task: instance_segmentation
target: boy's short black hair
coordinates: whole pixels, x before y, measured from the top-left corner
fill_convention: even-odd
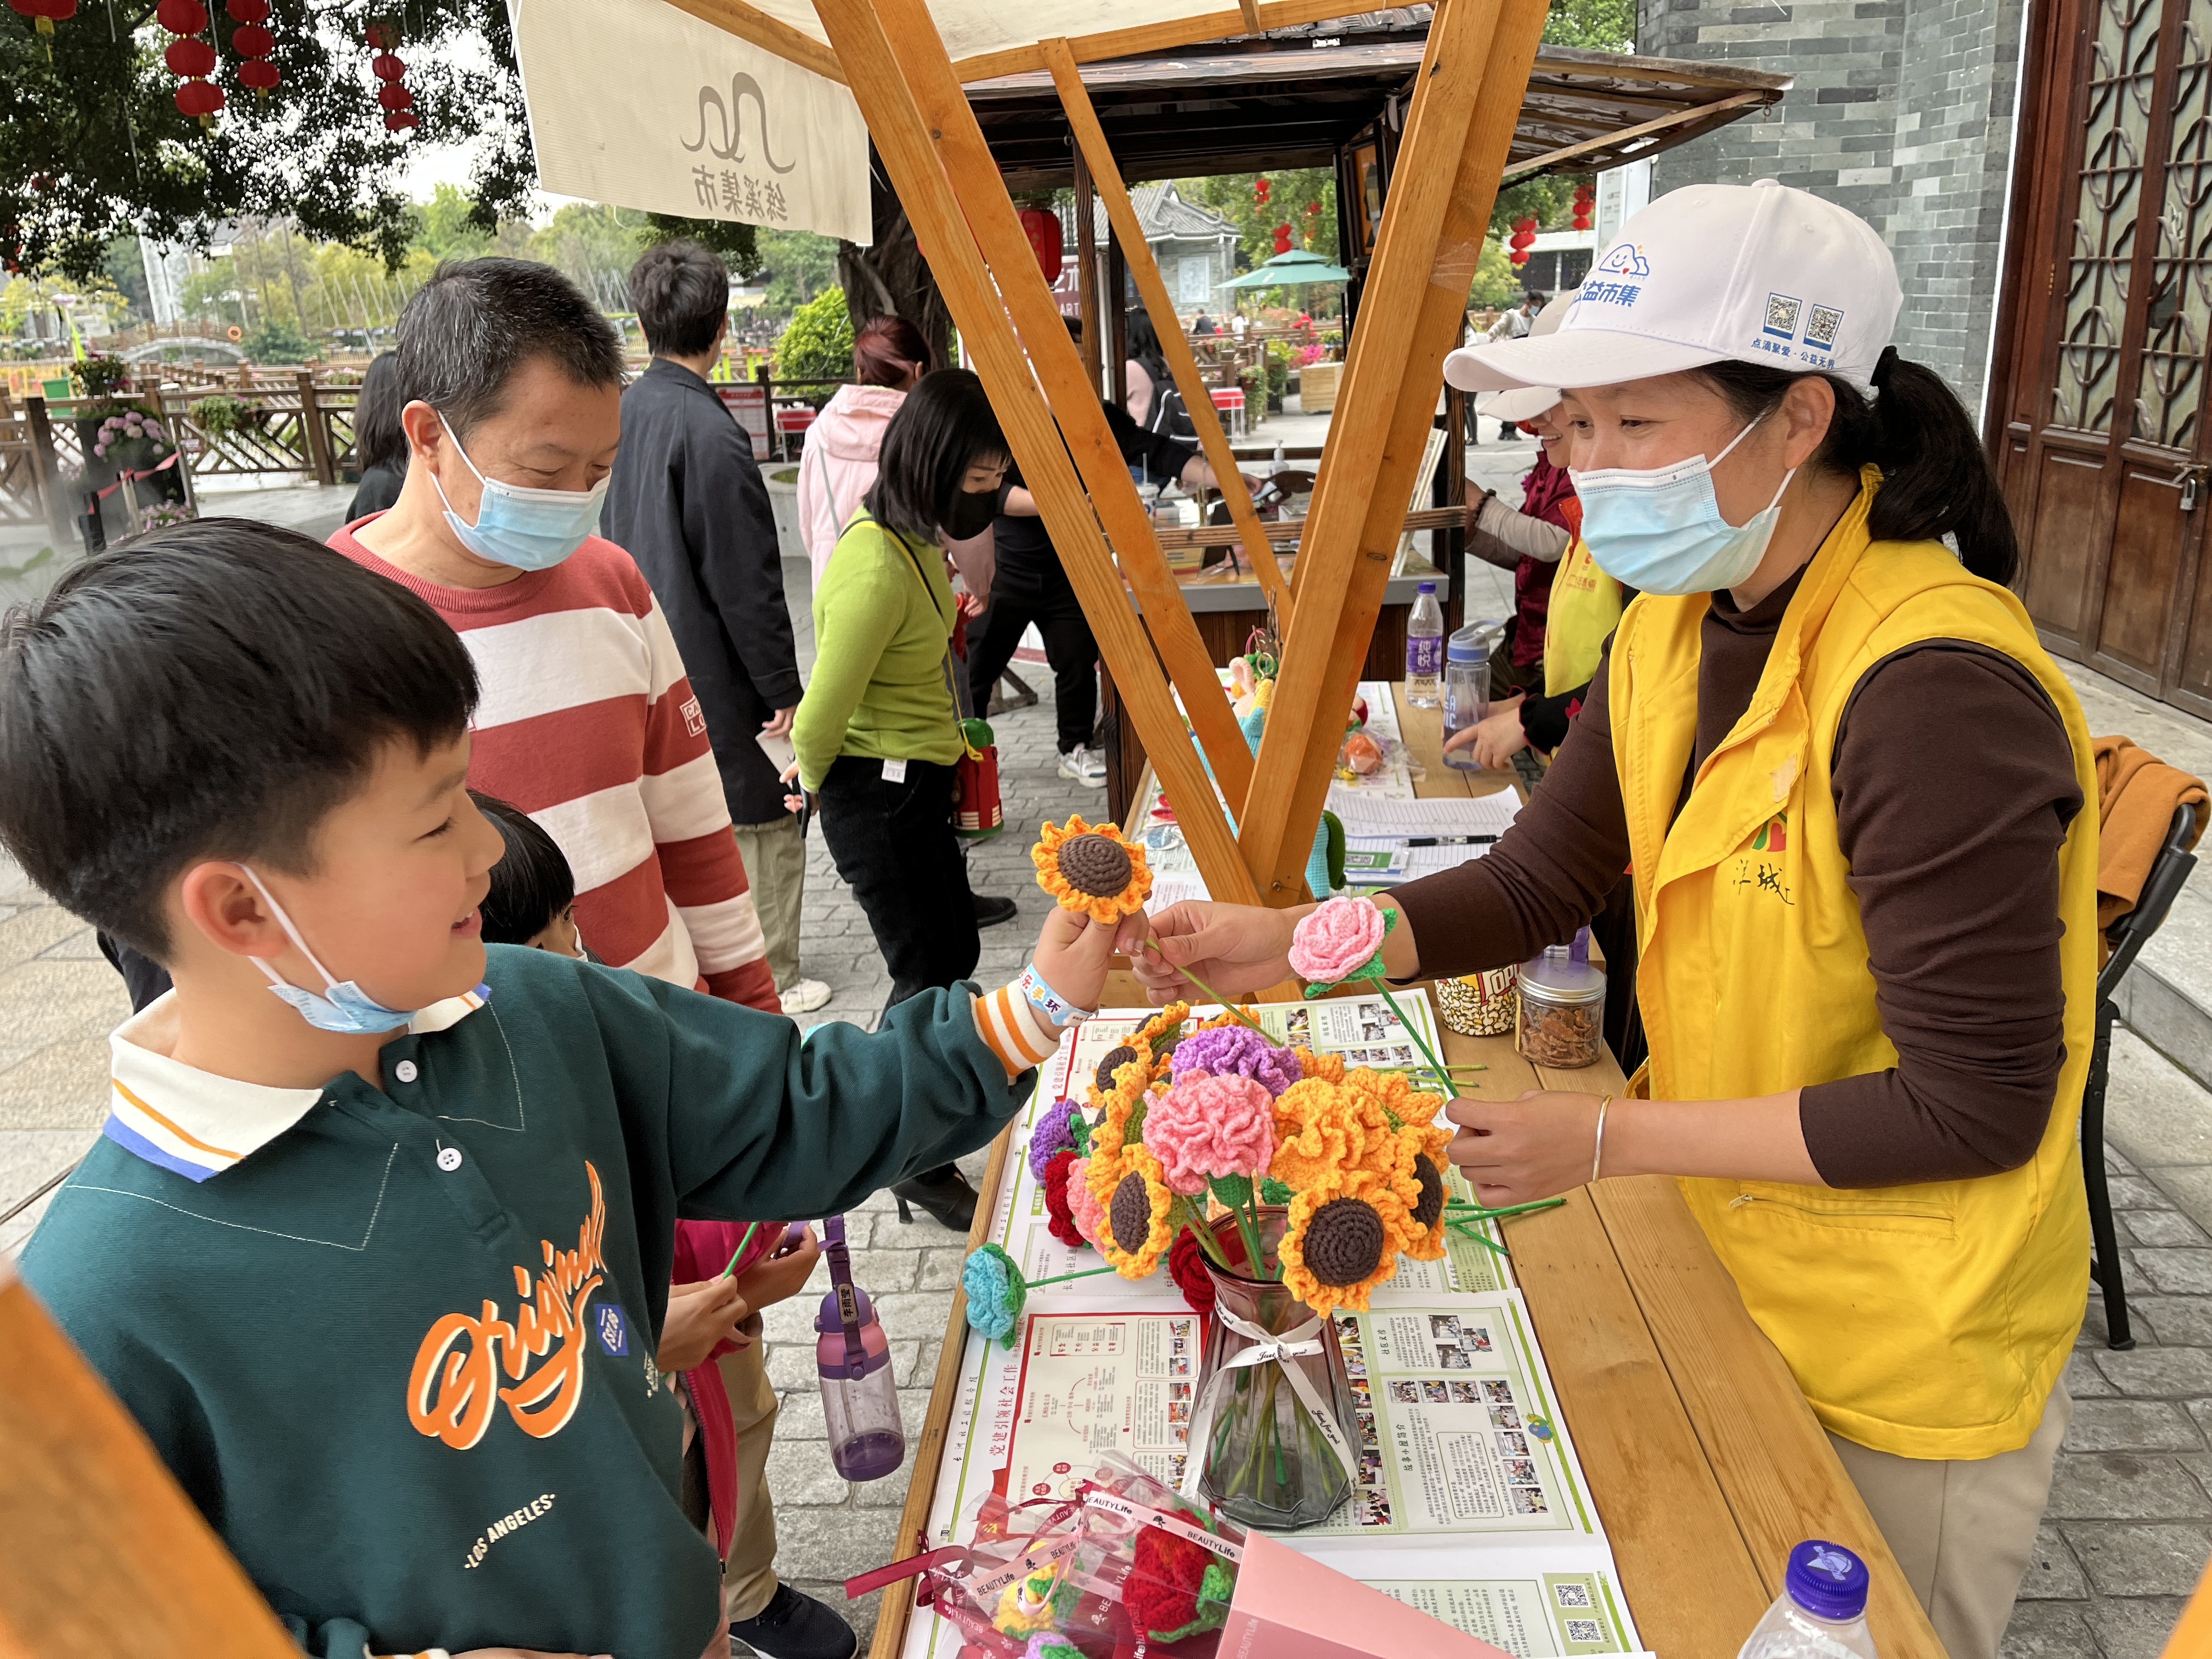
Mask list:
[[[551,836],[515,805],[495,797],[471,789],[471,799],[501,832],[506,851],[490,872],[489,888],[480,907],[483,938],[487,944],[526,945],[574,903],[575,894],[573,871]]]
[[[696,357],[708,349],[726,318],[730,288],[728,269],[718,256],[699,242],[678,238],[650,246],[635,263],[628,278],[629,294],[651,352],[660,356]]]
[[[10,609],[0,621],[0,842],[43,890],[75,914],[158,961],[168,960],[164,890],[192,861],[246,859],[300,874],[313,868],[313,836],[322,818],[362,787],[384,746],[397,739],[426,752],[465,731],[478,695],[468,653],[448,625],[414,593],[297,532],[250,520],[218,517],[154,532],[68,569],[44,599]]]
[[[879,449],[878,477],[862,499],[866,509],[880,524],[901,534],[934,543],[951,514],[969,466],[1011,459],[1011,453],[982,382],[974,372],[949,368],[925,374],[888,422]]]
[[[509,380],[526,360],[541,356],[553,362],[574,384],[589,387],[620,386],[625,368],[619,337],[611,324],[574,284],[554,267],[534,261],[495,257],[442,263],[404,307],[398,326],[398,368],[407,398],[425,401],[441,414],[462,441],[476,423],[499,412]]]

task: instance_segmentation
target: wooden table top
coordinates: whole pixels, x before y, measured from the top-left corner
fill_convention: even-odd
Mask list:
[[[1504,1237],[1572,1437],[1589,1477],[1641,1638],[1663,1659],[1730,1659],[1781,1588],[1788,1551],[1804,1538],[1824,1537],[1856,1551],[1873,1574],[1869,1622],[1883,1659],[1944,1659],[1944,1650],[1778,1351],[1757,1327],[1670,1177],[1611,1178],[1571,1192],[1564,1206],[1507,1220]],[[1488,1066],[1461,1090],[1466,1097],[1506,1100],[1540,1088],[1605,1092],[1623,1085],[1611,1055],[1579,1072],[1537,1067],[1519,1055],[1511,1038],[1474,1039],[1445,1032],[1447,1062]],[[900,1535],[912,1540],[926,1526],[965,1338],[963,1305],[957,1291],[932,1404],[917,1455]],[[1427,774],[1415,787],[1421,797],[1486,793],[1514,785],[1510,773],[1462,773],[1441,763],[1441,710],[1408,708],[1398,695],[1401,737]],[[871,1659],[892,1659],[902,1644],[910,1601],[896,1585],[886,1592]],[[994,1143],[976,1227],[985,1228],[1007,1160],[1008,1135]],[[1142,1003],[1134,979],[1117,972],[1107,987],[1106,1006]]]

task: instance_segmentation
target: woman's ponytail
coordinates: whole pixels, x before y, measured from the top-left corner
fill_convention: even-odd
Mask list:
[[[2017,538],[1997,480],[1966,410],[1940,376],[1885,348],[1871,377],[1875,398],[1834,375],[1825,376],[1835,393],[1835,411],[1815,465],[1833,474],[1853,477],[1869,461],[1881,467],[1885,480],[1869,513],[1869,531],[1875,540],[1915,541],[1953,537],[1966,569],[2003,586],[2011,585],[2019,564]],[[1775,408],[1798,376],[1767,365],[1724,360],[1693,371],[1716,386],[1745,424]]]

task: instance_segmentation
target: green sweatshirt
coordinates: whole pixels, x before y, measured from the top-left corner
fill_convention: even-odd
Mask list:
[[[952,764],[963,751],[945,665],[956,608],[939,545],[908,537],[904,544],[862,511],[847,524],[815,591],[812,609],[817,652],[812,674],[794,720],[793,736],[805,787],[817,790],[834,760],[841,755]]]
[[[679,1507],[681,1409],[652,1362],[670,1281],[675,1220],[818,1218],[988,1141],[1030,1091],[979,1035],[969,990],[928,991],[892,1011],[876,1036],[836,1023],[802,1038],[793,1023],[632,973],[523,948],[491,947],[488,998],[437,1005],[381,1051],[385,1092],[349,1072],[317,1091],[272,1090],[213,1077],[169,1059],[159,1030],[174,1000],[158,1002],[116,1034],[114,1108],[104,1136],[58,1193],[21,1261],[21,1273],[148,1433],[163,1460],[301,1643],[325,1659],[497,1645],[641,1659],[697,1659],[718,1626],[719,1564]]]

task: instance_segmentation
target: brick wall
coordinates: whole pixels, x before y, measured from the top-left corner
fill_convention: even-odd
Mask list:
[[[1943,373],[1971,410],[1979,408],[1998,283],[2024,0],[1778,0],[1743,6],[1717,0],[1639,0],[1639,50],[1661,56],[1727,61],[1796,77],[1780,106],[1654,159],[1653,196],[1693,182],[1746,182],[1765,176],[1818,193],[1866,217],[1887,240],[1906,295],[1896,338],[1900,353]]]

